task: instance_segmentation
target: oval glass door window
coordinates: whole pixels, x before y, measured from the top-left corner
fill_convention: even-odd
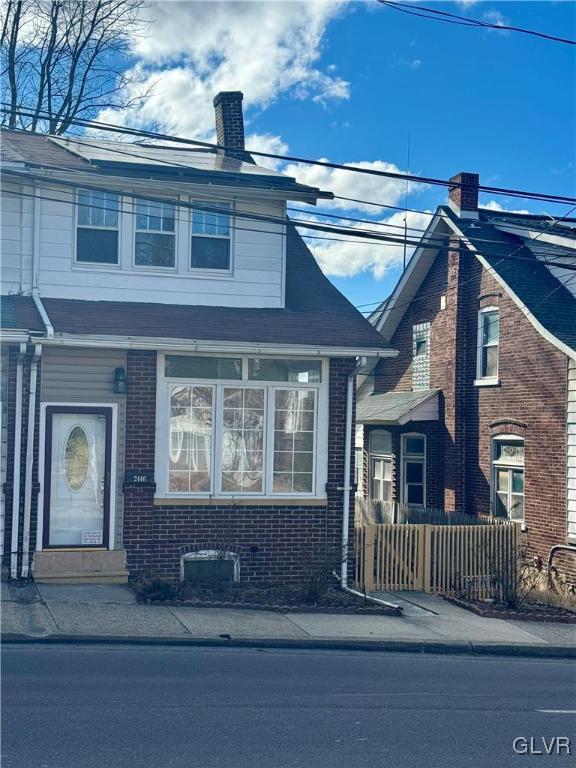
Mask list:
[[[76,426],[71,429],[66,443],[64,457],[64,467],[66,480],[71,490],[78,491],[84,486],[89,471],[90,463],[90,450],[88,438],[84,430],[80,426]]]

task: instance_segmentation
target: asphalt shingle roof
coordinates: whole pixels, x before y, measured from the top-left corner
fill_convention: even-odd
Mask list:
[[[560,279],[552,274],[549,268],[524,244],[524,239],[500,230],[493,223],[500,218],[506,218],[509,214],[504,214],[500,217],[492,211],[481,211],[479,220],[459,218],[447,206],[442,208],[443,213],[448,214],[499,277],[520,300],[542,326],[551,334],[572,349],[576,351],[576,298],[563,284],[564,280],[571,279],[570,275]],[[545,229],[545,221],[540,217],[534,217],[538,222],[538,229]],[[502,258],[512,253],[518,258],[513,260]],[[547,244],[548,251],[553,254],[554,244]],[[524,222],[530,217],[522,217]],[[486,240],[490,241],[488,246]]]
[[[412,392],[389,392],[370,396],[357,402],[357,422],[366,424],[377,423],[396,423],[417,407],[436,395],[441,390],[436,389],[431,390]]]

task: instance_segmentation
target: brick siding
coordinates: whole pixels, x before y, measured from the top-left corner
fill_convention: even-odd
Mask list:
[[[329,391],[329,462],[326,506],[247,505],[233,506],[215,503],[205,504],[154,504],[154,488],[124,487],[124,541],[128,557],[128,567],[133,577],[139,572],[149,572],[160,577],[175,579],[179,577],[181,557],[188,552],[226,548],[240,555],[240,578],[247,581],[292,582],[302,579],[312,555],[325,546],[336,550],[341,542],[344,452],[346,385],[348,375],[353,369],[354,361],[347,359],[331,360]],[[156,352],[129,351],[127,365],[128,390],[126,416],[126,469],[154,470],[156,386]],[[349,531],[353,533],[353,514]]]
[[[390,341],[392,347],[400,351],[398,359],[381,361],[376,371],[375,393],[411,390],[412,325],[427,321],[431,322],[430,343],[431,387],[442,389],[436,439],[425,421],[391,429],[394,435],[403,431],[418,431],[428,434],[427,447],[435,456],[428,461],[428,504],[440,497],[439,484],[444,483],[444,507],[479,514],[490,512],[491,440],[495,434],[514,433],[525,438],[525,518],[529,548],[546,561],[551,545],[566,542],[566,427],[567,357],[537,332],[491,274],[473,256],[450,251],[438,255]],[[477,315],[480,307],[494,304],[500,308],[499,386],[475,386],[477,353]],[[576,556],[557,554],[555,562],[572,579],[576,580]],[[446,309],[440,309],[440,296],[446,295]],[[399,438],[395,436],[395,450],[399,449]]]

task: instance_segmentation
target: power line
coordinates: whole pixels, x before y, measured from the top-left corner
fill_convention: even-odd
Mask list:
[[[533,30],[501,23],[496,23],[485,20],[474,19],[443,11],[413,4],[408,4],[394,0],[378,0],[379,3],[387,7],[412,15],[432,20],[464,26],[468,26],[491,29],[501,31],[511,31],[525,34],[555,42],[571,45],[576,45],[576,41],[571,39],[559,37],[542,32],[538,30]]]
[[[335,234],[345,234],[352,235],[361,240],[336,240],[340,242],[349,242],[355,244],[389,245],[389,247],[397,247],[405,242],[416,247],[427,247],[439,250],[449,250],[471,255],[475,254],[468,248],[447,244],[443,245],[423,239],[406,241],[402,238],[363,230],[329,226],[312,222],[272,216],[231,209],[224,212],[231,217],[252,220],[284,226],[291,224],[298,227]],[[169,202],[177,207],[197,211],[222,215],[223,211],[221,207],[203,205],[180,200],[176,202],[162,198],[132,192],[122,194],[129,199],[161,203]],[[50,178],[10,170],[4,171],[7,175],[28,180],[35,180],[57,185],[66,184],[76,189],[91,189],[102,192],[117,193],[115,189],[70,181],[66,179]],[[516,261],[532,261],[531,257],[514,256],[521,246],[512,255],[496,254],[501,260],[510,258]],[[545,261],[546,264],[576,270],[576,265],[566,266],[563,262]],[[59,197],[45,198],[53,202],[65,202],[75,205],[80,205],[75,199],[63,201]],[[236,224],[232,228],[241,230],[261,232],[263,231],[246,227],[241,227]],[[305,238],[333,240],[335,238],[322,238],[311,235],[301,235]],[[14,191],[12,194],[34,197],[34,195]],[[376,242],[364,243],[361,239],[368,239]],[[124,210],[122,212],[131,214],[136,212]]]
[[[451,188],[468,188],[468,184],[431,177],[425,177],[361,167],[354,165],[349,165],[334,163],[324,160],[313,160],[296,156],[278,154],[246,149],[244,151],[251,155],[289,162],[293,162],[382,177],[397,179],[421,184],[445,186]],[[238,148],[197,140],[180,138],[166,134],[121,126],[114,124],[107,124],[92,120],[87,120],[76,118],[69,122],[77,126],[111,132],[162,140],[181,144],[197,146],[218,150],[238,152]],[[576,198],[558,195],[479,185],[478,189],[483,192],[514,197],[536,199],[549,202],[570,203],[576,203]],[[17,115],[27,117],[33,117],[34,113],[18,109]],[[8,114],[13,110],[2,105],[0,112]],[[41,119],[48,119],[50,115],[41,112]]]
[[[567,286],[568,283],[576,280],[576,276],[571,275],[568,279],[563,282],[561,281],[541,299],[533,305],[532,309],[529,309],[526,304],[522,302],[520,307],[516,307],[511,311],[502,314],[498,313],[498,317],[493,321],[489,320],[488,324],[496,323],[500,324],[501,320],[505,319],[515,314],[517,309],[522,310],[522,308],[528,309],[531,314],[533,314],[533,310],[540,306],[559,290]],[[384,414],[397,409],[395,405],[372,413],[371,417],[384,415]],[[366,378],[377,378],[377,375],[374,371],[363,376]],[[472,350],[476,353],[482,348],[483,344],[479,344]]]

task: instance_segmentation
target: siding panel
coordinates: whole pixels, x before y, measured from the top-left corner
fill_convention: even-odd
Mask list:
[[[113,384],[114,368],[121,366],[126,368],[126,352],[120,350],[53,349],[47,348],[43,351],[41,397],[42,402],[63,403],[118,403],[118,411],[117,469],[116,476],[117,489],[116,500],[116,522],[114,538],[116,548],[122,548],[123,495],[122,488],[124,473],[125,397],[113,393]]]

